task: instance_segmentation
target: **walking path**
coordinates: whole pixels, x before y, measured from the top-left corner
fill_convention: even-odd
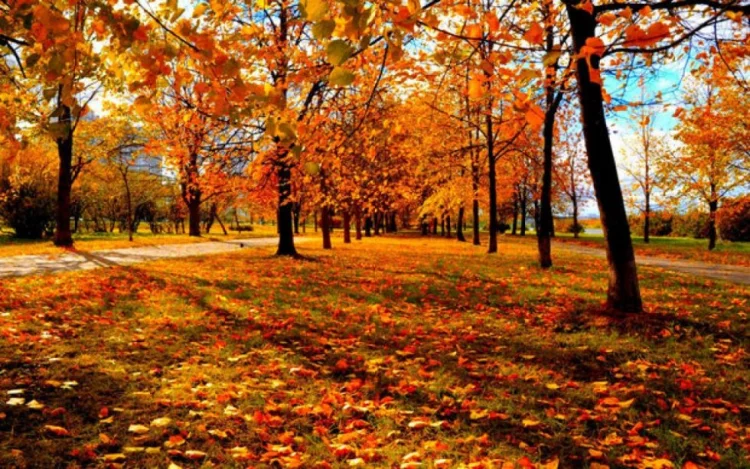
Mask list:
[[[697,277],[703,277],[743,284],[750,284],[750,268],[742,266],[736,266],[696,261],[655,257],[637,256],[636,261],[638,266],[645,266],[656,267],[687,274]],[[576,245],[571,243],[557,242],[554,248],[600,257],[606,257],[605,249]]]
[[[75,251],[56,256],[40,255],[23,255],[0,258],[0,278],[5,277],[31,275],[81,270],[89,270],[104,267],[127,265],[159,259],[209,255],[231,252],[250,247],[275,246],[279,240],[275,237],[206,242],[190,244],[177,244],[106,250],[89,252]],[[685,260],[679,260],[655,257],[637,257],[638,265],[656,267],[691,275],[697,277],[703,277],[750,285],[750,268]],[[604,249],[557,242],[555,248],[598,257],[605,257]],[[296,243],[309,241],[309,238],[295,238]]]
[[[60,255],[23,255],[0,258],[0,277],[21,276],[80,270],[88,270],[104,267],[127,265],[159,259],[209,255],[235,251],[248,247],[275,246],[278,242],[278,238],[271,237],[267,238],[241,239],[223,241],[216,241],[188,244],[178,244],[138,247],[86,252],[82,251],[73,251]],[[296,243],[308,241],[304,238],[295,238]]]

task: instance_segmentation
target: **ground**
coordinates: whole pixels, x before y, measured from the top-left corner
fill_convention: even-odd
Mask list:
[[[525,467],[750,467],[748,321],[748,286],[687,277],[647,267],[640,269],[647,314],[629,318],[615,317],[601,310],[607,275],[603,259],[557,251],[553,270],[539,271],[533,243],[503,237],[498,255],[450,240],[396,237],[367,240],[347,246],[335,239],[335,250],[325,252],[312,242],[300,246],[308,261],[273,258],[271,246],[200,258],[155,261],[134,266],[0,280],[0,388],[4,397],[0,413],[0,467],[53,467],[125,465],[129,467],[352,467],[502,467],[503,463]]]
[[[250,232],[246,231],[240,232],[230,230],[227,235],[222,234],[220,227],[215,224],[210,233],[200,237],[191,237],[184,234],[153,234],[149,231],[147,226],[141,225],[139,232],[135,234],[133,242],[129,241],[127,233],[120,232],[106,233],[80,233],[73,236],[76,249],[91,251],[151,246],[169,244],[182,244],[204,242],[214,239],[227,239],[276,236],[276,227],[271,225],[254,225],[254,231]],[[53,256],[67,253],[68,249],[54,246],[49,240],[28,240],[15,238],[11,229],[0,227],[0,258],[21,255],[46,255]]]
[[[732,242],[719,240],[715,249],[711,251],[707,250],[708,241],[703,239],[672,237],[651,237],[649,243],[645,243],[642,237],[634,236],[633,243],[637,256],[652,256],[666,258],[691,260],[722,264],[744,266],[750,267],[750,243],[744,242]],[[605,238],[601,235],[591,235],[584,233],[578,239],[567,233],[561,233],[555,238],[560,241],[595,247],[605,247]]]

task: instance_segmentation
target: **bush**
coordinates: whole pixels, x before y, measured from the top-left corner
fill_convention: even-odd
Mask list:
[[[696,210],[693,210],[684,214],[674,214],[672,221],[672,235],[680,237],[707,238],[708,236],[708,226],[709,216],[707,213]]]
[[[718,213],[718,227],[721,238],[728,241],[750,241],[750,196],[746,196],[738,199],[725,201]]]
[[[650,214],[650,225],[649,232],[650,236],[669,236],[673,234],[673,222],[675,215],[665,211],[652,211]],[[637,236],[644,236],[644,228],[645,214],[640,214],[642,215],[629,217],[630,232]]]
[[[561,232],[566,233],[576,234],[580,234],[585,232],[585,228],[581,223],[574,224],[572,219],[563,219],[558,221],[558,225],[556,229]]]
[[[55,210],[56,202],[52,193],[39,183],[31,180],[20,180],[4,191],[0,197],[0,214],[14,230],[17,238],[40,239],[46,234],[52,232],[54,225]]]

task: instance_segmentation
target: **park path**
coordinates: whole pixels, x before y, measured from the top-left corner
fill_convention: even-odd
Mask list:
[[[636,256],[637,265],[661,268],[698,277],[702,277],[726,281],[743,284],[750,285],[750,268],[743,266],[736,266],[698,261],[645,256]],[[555,242],[555,248],[598,257],[607,257],[604,248],[598,248],[578,245],[566,242]]]
[[[43,274],[81,270],[89,270],[104,267],[127,265],[161,259],[200,256],[232,252],[245,248],[272,246],[278,244],[278,238],[269,237],[267,238],[241,239],[222,241],[215,241],[187,244],[172,244],[94,251],[72,251],[59,255],[23,255],[0,258],[0,278],[6,277]],[[294,242],[303,242],[308,240],[297,238]]]

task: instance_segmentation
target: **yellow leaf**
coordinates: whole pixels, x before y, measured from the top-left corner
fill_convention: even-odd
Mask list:
[[[354,74],[352,72],[341,67],[335,67],[332,71],[329,76],[329,82],[335,85],[344,87],[352,84],[355,78]]]
[[[529,418],[521,420],[524,427],[529,428],[535,427],[540,425],[541,423],[540,421],[533,419]]]
[[[193,12],[193,18],[198,17],[203,15],[208,8],[208,5],[204,3],[199,3],[195,8]]]
[[[308,0],[303,3],[305,16],[307,20],[314,22],[322,20],[328,12],[328,5],[326,0]]]
[[[330,42],[327,47],[327,54],[329,62],[333,65],[336,66],[342,65],[353,53],[353,47],[346,41],[337,39]]]

